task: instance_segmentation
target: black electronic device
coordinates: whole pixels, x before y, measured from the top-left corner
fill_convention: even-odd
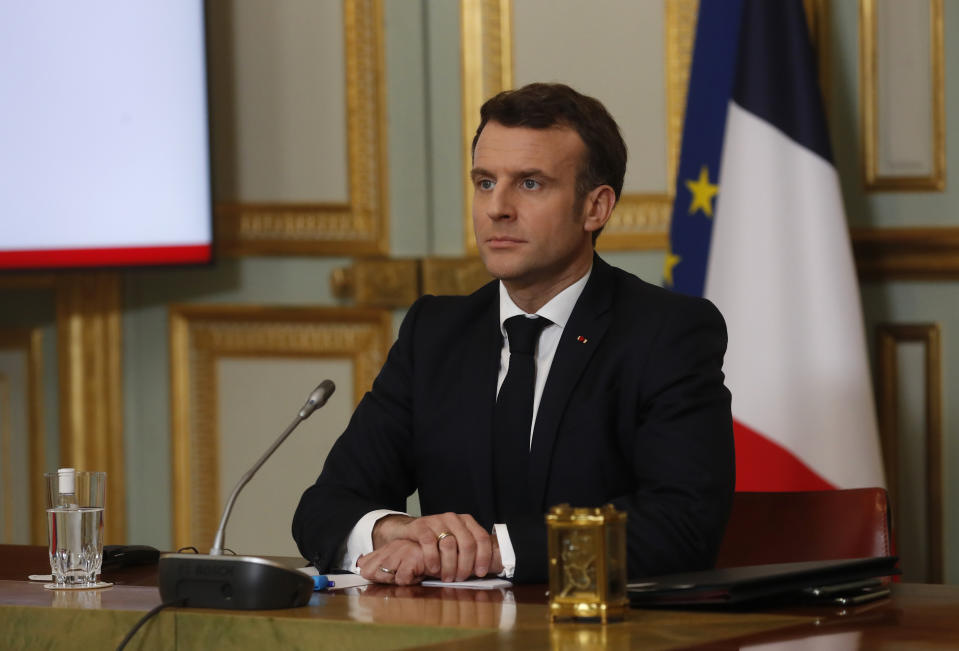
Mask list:
[[[294,420],[237,484],[228,498],[212,548],[207,555],[186,553],[166,554],[160,555],[158,575],[161,597],[164,602],[182,601],[184,606],[226,609],[273,609],[303,606],[309,601],[314,585],[313,579],[304,573],[267,559],[253,556],[223,555],[223,548],[225,528],[238,493],[293,430],[314,411],[324,405],[336,388],[332,381],[324,380],[310,395],[307,401]]]
[[[771,600],[808,600],[808,595],[828,593],[831,599],[862,597],[863,581],[900,574],[895,556],[867,558],[785,563],[734,567],[648,578],[640,582],[629,582],[628,591],[631,604],[636,607],[716,606],[740,605]]]
[[[157,564],[160,554],[159,550],[153,547],[142,545],[104,545],[103,550],[102,566],[106,568],[121,568],[142,565],[148,565]]]

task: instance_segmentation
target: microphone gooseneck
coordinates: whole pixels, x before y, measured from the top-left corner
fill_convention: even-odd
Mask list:
[[[161,555],[158,564],[158,580],[161,599],[165,602],[177,602],[189,607],[241,610],[259,610],[300,607],[308,604],[314,589],[314,580],[303,572],[276,561],[254,556],[223,555],[224,532],[237,495],[264,463],[298,425],[314,411],[323,406],[336,389],[332,381],[326,379],[312,392],[294,420],[237,484],[227,500],[210,554],[169,553]]]
[[[300,423],[325,404],[335,390],[335,384],[327,378],[316,387],[291,423],[249,470],[241,477],[231,493],[226,503],[209,556],[217,556],[223,553],[225,529],[238,494],[265,462],[296,428]]]

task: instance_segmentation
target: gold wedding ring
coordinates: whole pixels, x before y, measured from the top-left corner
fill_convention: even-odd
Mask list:
[[[379,570],[380,571],[391,575],[396,573],[396,570],[387,568],[380,565]]]
[[[450,537],[454,535],[449,531],[445,531],[438,534],[437,539],[437,544],[438,544],[444,539],[447,537]]]

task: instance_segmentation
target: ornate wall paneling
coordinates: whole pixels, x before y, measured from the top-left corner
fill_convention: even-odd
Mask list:
[[[906,581],[943,582],[943,552],[942,397],[940,330],[938,324],[880,324],[877,328],[878,359],[877,376],[880,433],[888,487],[893,507],[895,537]]]
[[[959,277],[959,228],[927,228],[852,229],[852,241],[859,273],[862,278],[871,280],[894,279],[935,279]]]
[[[389,249],[383,15],[381,0],[342,0],[342,24],[324,19],[339,8],[335,3],[214,3],[210,5],[211,41],[216,45],[211,60],[215,168],[221,200],[215,206],[218,243],[227,254],[309,254],[352,255],[384,253]],[[342,37],[343,56],[323,57],[323,47]],[[339,61],[345,70],[324,70]]]
[[[666,70],[664,95],[668,148],[662,164],[667,168],[666,192],[637,195],[626,193],[599,243],[600,249],[656,249],[665,247],[673,192],[698,4],[697,0],[672,0],[665,2],[663,63]],[[882,47],[876,36],[881,20],[878,0],[861,0],[861,102],[864,131],[863,166],[867,173],[867,185],[873,190],[942,189],[945,180],[942,0],[929,0],[929,31],[915,47],[929,47],[925,104],[930,110],[930,135],[926,138],[929,174],[907,177],[884,175],[876,157],[882,148],[878,132],[884,123],[876,104],[881,68],[877,69],[877,53]],[[513,44],[515,8],[510,0],[461,0],[463,99],[463,165],[467,171],[471,165],[470,147],[481,102],[493,94],[523,80],[514,79],[516,60]],[[936,228],[933,241],[928,236],[933,229],[896,229],[856,229],[851,232],[857,263],[864,277],[956,277],[959,272],[959,228]],[[828,98],[830,65],[829,0],[804,0],[811,33],[818,55],[821,87]],[[472,189],[466,185],[465,248],[470,255],[476,252],[471,223]],[[895,10],[910,11],[894,0],[881,0]]]
[[[664,0],[661,13],[662,49],[659,59],[663,76],[639,80],[637,91],[643,94],[642,104],[649,105],[647,95],[656,93],[665,110],[661,127],[653,131],[667,134],[662,149],[648,146],[649,134],[638,137],[630,133],[628,111],[619,116],[613,105],[620,99],[604,95],[603,99],[623,127],[631,157],[630,167],[635,168],[640,158],[647,169],[665,176],[655,191],[630,189],[630,171],[623,194],[598,244],[602,250],[662,249],[667,246],[669,222],[673,201],[689,74],[699,5],[698,0]],[[517,71],[526,67],[514,45],[523,27],[515,22],[520,19],[512,0],[461,0],[464,165],[467,174],[471,166],[471,144],[482,102],[497,92],[533,80],[521,78]],[[623,31],[623,12],[636,10],[638,4],[608,2],[585,4],[570,3],[566,10],[591,11],[594,21],[605,12],[611,16],[611,37],[617,45],[617,55],[635,54],[629,50],[632,43],[643,39],[621,37],[616,27]],[[820,79],[826,79],[828,68],[828,0],[805,0],[807,15],[820,61]],[[468,253],[477,253],[471,222],[472,189],[468,183],[465,192],[465,246]],[[593,70],[609,68],[609,60],[603,59],[585,63]],[[537,21],[535,29],[549,39],[549,25]],[[588,59],[590,54],[578,48],[573,56]],[[568,70],[563,61],[553,62],[556,70]],[[535,12],[539,19],[550,12]],[[648,11],[653,3],[645,3],[643,11]],[[630,63],[647,58],[638,56]]]
[[[865,188],[870,191],[943,190],[945,186],[945,129],[943,0],[929,0],[904,3],[898,0],[860,0],[860,102],[862,133],[862,162]]]
[[[75,273],[58,275],[56,285],[57,337],[60,401],[60,466],[108,472],[104,537],[108,544],[119,544],[125,541],[126,529],[121,358],[122,353],[121,304],[120,278],[113,273]]]
[[[600,242],[601,249],[639,249],[664,248],[666,244],[680,140],[698,4],[698,0],[672,0],[664,3],[662,25],[664,46],[660,61],[665,82],[658,91],[664,109],[662,130],[667,134],[661,153],[630,142],[629,132],[625,134],[633,157],[644,155],[651,158],[650,164],[665,171],[660,191],[630,191],[629,181]],[[471,144],[482,102],[495,93],[513,86],[517,62],[512,40],[517,28],[513,21],[515,9],[511,0],[461,0],[464,161],[466,175],[471,167]],[[475,254],[476,248],[471,221],[472,189],[467,183],[465,195],[465,246],[468,253]],[[601,8],[591,4],[588,10],[611,12],[610,17],[629,6],[606,2]],[[608,67],[608,62],[591,62],[597,68]],[[658,92],[647,88],[630,89],[637,92]],[[627,47],[632,39],[623,39],[621,46]],[[517,85],[531,80],[515,79]],[[580,49],[575,56],[585,56]]]
[[[42,335],[39,328],[0,328],[0,492],[3,516],[0,526],[0,540],[6,544],[21,543],[43,544],[46,540],[46,524],[44,514],[44,489],[42,474],[45,470],[43,410],[41,405],[42,385]]]
[[[946,183],[946,156],[944,26],[942,0],[919,0],[905,4],[894,0],[860,0],[859,4],[861,163],[864,187],[869,192],[944,191]],[[915,228],[855,229],[852,234],[859,271],[864,278],[959,278],[959,227],[919,227]]]
[[[492,279],[479,258],[425,258],[421,259],[364,259],[355,261],[350,267],[336,269],[332,275],[331,286],[333,294],[339,298],[351,300],[360,306],[399,309],[406,309],[420,296],[425,294],[442,295],[458,295],[471,293]]]
[[[121,282],[118,274],[102,272],[77,272],[73,273],[12,275],[0,278],[0,288],[45,291],[53,290],[56,314],[56,342],[58,377],[60,448],[57,462],[60,467],[107,471],[107,516],[105,520],[105,539],[108,544],[123,544],[126,536],[126,513],[121,369],[122,351],[121,316]],[[39,504],[43,500],[42,473],[48,469],[43,449],[42,388],[40,381],[40,339],[36,339],[36,352],[31,354],[31,377],[30,400],[32,437],[39,447],[31,453],[30,467],[36,483],[33,489]],[[33,539],[42,542],[46,537],[46,523],[42,521],[32,523]]]
[[[338,386],[336,396],[277,451],[238,500],[226,537],[226,544],[241,553],[295,554],[288,534],[290,517],[301,492],[316,478],[327,452],[382,365],[393,338],[391,313],[387,310],[351,308],[228,306],[171,306],[170,321],[173,487],[173,538],[175,547],[192,545],[205,552],[211,544],[226,497],[235,483],[291,420],[314,386],[326,376],[333,377]],[[265,530],[280,542],[257,542],[257,528]],[[314,428],[330,428],[321,434],[310,433]],[[266,522],[276,514],[278,523]],[[270,485],[268,495],[259,489]],[[289,547],[263,547],[277,544]]]
[[[331,288],[334,295],[340,298],[349,298],[357,305],[365,307],[404,308],[413,303],[421,294],[420,261],[416,259],[358,259],[351,266],[334,270],[331,279]]]
[[[832,60],[832,52],[830,40],[830,30],[829,21],[831,0],[803,0],[808,26],[813,48],[815,50],[817,59],[819,83],[823,99],[824,106],[829,107],[832,88],[830,80],[830,67]]]

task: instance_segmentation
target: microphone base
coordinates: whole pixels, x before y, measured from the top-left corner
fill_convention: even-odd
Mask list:
[[[304,573],[263,558],[248,556],[185,554],[165,554],[160,557],[158,572],[160,594],[163,601],[184,600],[187,607],[246,610],[261,610],[299,607],[306,605],[312,596],[314,584],[312,578]]]

